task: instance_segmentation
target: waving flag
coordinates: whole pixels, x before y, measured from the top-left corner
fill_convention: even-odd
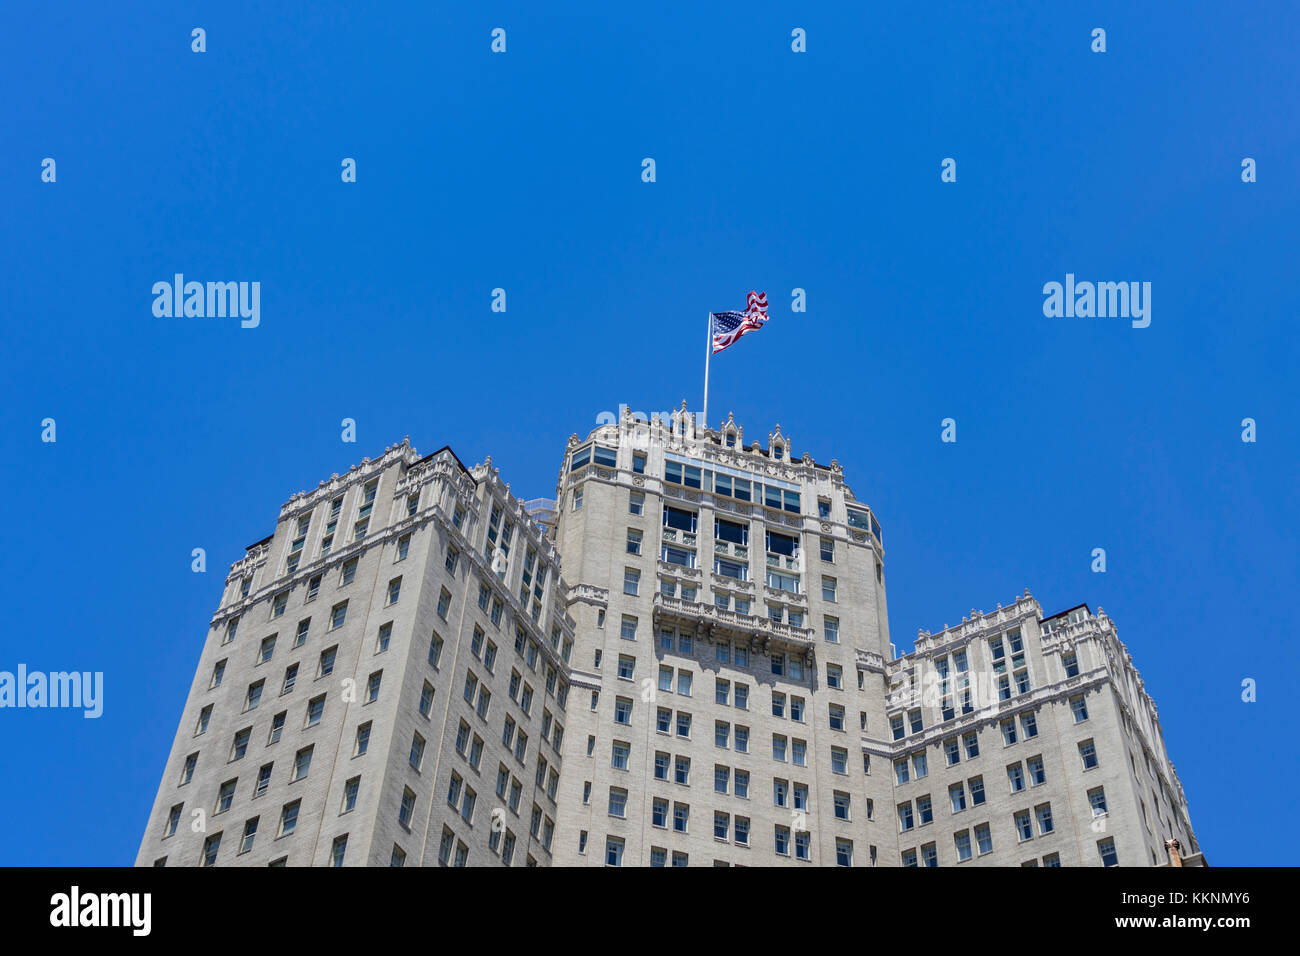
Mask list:
[[[727,311],[710,314],[710,322],[712,345],[711,354],[715,354],[725,349],[747,333],[761,328],[768,318],[766,293],[751,291],[748,296],[746,311]]]

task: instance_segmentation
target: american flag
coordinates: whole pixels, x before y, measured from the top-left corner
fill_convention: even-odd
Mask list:
[[[750,291],[745,312],[731,311],[711,313],[712,347],[712,355],[720,352],[748,333],[761,328],[768,318],[766,293]]]

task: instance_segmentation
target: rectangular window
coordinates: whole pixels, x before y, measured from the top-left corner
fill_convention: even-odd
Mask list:
[[[1070,704],[1073,717],[1075,723],[1085,722],[1088,718],[1088,713],[1085,700],[1083,696],[1070,697]]]
[[[1104,867],[1119,866],[1118,857],[1113,838],[1108,837],[1098,841],[1097,845],[1099,854]]]
[[[823,630],[825,641],[831,643],[839,643],[839,619],[835,617],[827,616],[823,620],[824,625]]]
[[[1084,770],[1089,770],[1098,766],[1098,761],[1095,747],[1093,741],[1091,739],[1079,742],[1078,747]]]

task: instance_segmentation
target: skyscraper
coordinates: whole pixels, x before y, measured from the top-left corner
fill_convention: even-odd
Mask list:
[[[1028,593],[938,634],[920,633],[912,654],[896,658],[888,631],[882,523],[848,486],[841,467],[798,456],[779,426],[763,442],[749,442],[730,415],[717,431],[702,427],[683,409],[647,422],[627,414],[567,444],[555,501],[514,499],[489,462],[467,471],[447,448],[423,460],[405,444],[285,504],[275,532],[232,568],[138,858],[138,863],[638,865],[1155,865],[1167,862],[1165,840],[1197,851],[1181,786],[1165,749],[1154,706],[1110,618],[1083,605],[1048,617]],[[287,625],[319,598],[326,622]],[[285,815],[296,803],[301,828],[284,838]],[[314,678],[297,694],[288,668]],[[361,725],[370,733],[370,753],[356,754]],[[205,828],[191,831],[192,810],[204,810]],[[321,673],[327,649],[338,672]]]
[[[422,458],[405,442],[285,502],[272,535],[252,545],[232,567],[209,631],[137,860],[137,865],[477,865],[490,861],[518,865],[549,862],[555,819],[573,629],[558,594],[558,557],[552,543],[487,463],[467,470],[447,447]]]

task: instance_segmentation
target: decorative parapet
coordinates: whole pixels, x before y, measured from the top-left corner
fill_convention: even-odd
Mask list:
[[[882,655],[860,648],[856,650],[857,668],[884,675],[886,671],[886,662]]]
[[[989,637],[1006,628],[1029,619],[1037,620],[1042,615],[1041,607],[1026,588],[1023,597],[1018,597],[1013,605],[1005,609],[1000,603],[995,612],[987,613],[972,609],[970,616],[963,619],[962,623],[935,634],[919,630],[913,653],[897,659],[896,663],[904,667],[910,665],[917,657],[931,654],[951,644],[965,645],[976,639]]]
[[[816,645],[812,628],[797,627],[761,616],[742,614],[726,609],[721,609],[710,603],[692,602],[656,593],[653,602],[655,610],[662,615],[675,617],[702,626],[711,631],[715,629],[733,632],[761,640],[766,651],[768,644],[774,642],[810,656]]]
[[[608,608],[608,589],[580,583],[569,588],[565,595],[566,604],[570,605],[579,601],[601,608]]]

